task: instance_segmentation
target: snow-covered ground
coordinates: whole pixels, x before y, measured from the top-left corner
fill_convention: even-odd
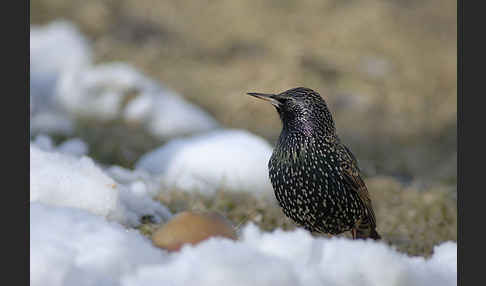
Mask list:
[[[189,192],[195,191],[211,195],[220,189],[237,192],[242,191],[252,193],[256,195],[273,196],[273,190],[268,177],[268,162],[272,152],[270,144],[263,139],[244,130],[227,130],[223,129],[183,139],[174,139],[166,144],[142,156],[136,164],[136,168],[146,170],[154,174],[165,188],[175,188]]]
[[[49,205],[70,207],[86,210],[94,214],[132,226],[139,224],[140,218],[144,215],[152,215],[156,221],[163,221],[168,219],[171,215],[167,208],[154,200],[144,192],[139,196],[141,186],[136,184],[125,185],[117,182],[100,168],[91,158],[85,156],[79,157],[56,151],[46,151],[39,148],[35,144],[31,144],[30,149],[30,202],[41,202]]]
[[[203,110],[188,102],[177,94],[161,86],[129,65],[122,63],[108,63],[77,70],[63,74],[56,89],[55,97],[57,101],[68,113],[77,117],[104,121],[120,119],[131,125],[138,125],[145,129],[157,138],[164,139],[206,131],[219,127],[218,123]]]
[[[448,242],[435,247],[433,256],[429,259],[410,257],[397,252],[384,244],[371,241],[353,241],[343,238],[314,238],[308,232],[299,229],[291,232],[275,231],[271,233],[264,233],[251,223],[242,229],[240,240],[234,241],[222,238],[212,238],[195,246],[185,245],[180,252],[170,253],[153,246],[150,241],[134,230],[128,230],[116,223],[82,210],[72,208],[51,206],[35,202],[30,207],[30,285],[71,285],[131,285],[186,285],[292,285],[371,285],[375,286],[412,285],[456,285],[457,275],[456,243]]]
[[[279,230],[270,233],[260,231],[254,224],[248,224],[241,229],[239,241],[233,241],[221,238],[212,238],[195,246],[184,246],[180,252],[170,253],[153,246],[149,240],[129,226],[137,225],[140,217],[145,214],[151,214],[161,222],[172,216],[164,206],[152,200],[154,192],[153,180],[148,173],[138,170],[133,171],[114,166],[104,170],[88,157],[61,153],[53,147],[50,151],[40,149],[36,143],[31,143],[30,176],[31,201],[30,208],[30,285],[125,285],[343,285],[456,285],[457,273],[457,245],[453,242],[447,242],[435,247],[433,256],[429,259],[405,256],[383,242],[367,241],[354,241],[344,238],[315,238],[302,229],[286,232]]]
[[[72,138],[67,140],[56,146],[51,138],[47,135],[42,134],[35,137],[31,143],[37,147],[45,151],[56,151],[62,153],[68,154],[79,157],[87,154],[89,149],[88,144],[82,140],[78,138]]]
[[[112,120],[121,120],[131,125],[135,124],[143,128],[154,137],[164,140],[179,136],[208,131],[219,127],[219,123],[206,112],[156,81],[149,78],[128,64],[122,63],[108,63],[93,65],[90,44],[72,23],[65,21],[57,21],[45,26],[32,26],[30,34],[30,56],[31,78],[30,84],[31,98],[31,133],[38,133],[70,135],[73,131],[74,121],[83,118],[101,122]]]
[[[170,188],[213,194],[219,189],[236,192],[241,191],[273,197],[267,166],[272,149],[268,142],[246,131],[222,129],[207,113],[128,65],[121,63],[93,65],[89,43],[71,23],[59,21],[43,27],[31,27],[31,132],[40,135],[33,137],[30,146],[30,285],[122,285],[336,285],[457,285],[457,244],[449,241],[435,247],[433,256],[429,259],[401,254],[383,242],[350,240],[345,238],[315,238],[304,230],[263,232],[251,224],[241,227],[238,241],[219,238],[212,238],[195,246],[185,246],[179,252],[169,253],[152,245],[151,241],[134,229],[145,214],[162,224],[172,216],[168,209],[153,198],[160,192]],[[56,145],[48,135],[56,134],[71,135],[75,121],[82,117],[88,117],[98,122],[119,119],[129,124],[137,124],[158,138],[176,138],[142,156],[133,170],[115,166],[105,166],[89,157],[90,144],[78,138],[70,138]],[[177,137],[192,134],[184,139]]]
[[[129,230],[117,223],[107,221],[105,218],[77,208],[65,207],[58,207],[37,202],[31,202],[30,209],[30,285],[54,285],[119,285],[120,276],[129,274],[142,265],[159,264],[163,263],[165,259],[163,252],[152,247],[150,242],[135,230]]]
[[[72,71],[84,68],[90,65],[92,61],[91,51],[87,40],[83,37],[75,26],[68,22],[64,21],[55,21],[48,25],[44,26],[30,26],[30,87],[31,121],[31,131],[35,133],[68,134],[72,133],[73,124],[68,115],[61,111],[59,106],[54,99],[54,92],[61,76]]]

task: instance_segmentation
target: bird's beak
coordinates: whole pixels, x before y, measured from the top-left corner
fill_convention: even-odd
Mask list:
[[[275,97],[277,96],[273,94],[254,93],[247,93],[247,94],[255,97],[269,102],[273,105],[277,107],[281,105],[281,104]]]

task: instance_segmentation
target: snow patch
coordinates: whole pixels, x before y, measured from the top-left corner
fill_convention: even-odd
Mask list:
[[[30,143],[45,151],[50,151],[50,152],[54,151],[79,157],[86,155],[88,152],[89,148],[86,142],[78,138],[72,138],[67,140],[63,142],[57,146],[55,146],[53,140],[49,136],[44,134],[39,134],[41,135],[36,136],[34,140]]]
[[[303,230],[262,232],[253,224],[244,225],[239,242],[223,238],[211,238],[195,246],[185,245],[179,252],[169,253],[154,247],[149,240],[139,233],[86,211],[72,208],[51,206],[40,203],[30,203],[30,285],[71,285],[121,285],[125,286],[144,285],[182,285],[256,285],[310,286],[317,285],[361,285],[368,286],[419,285],[439,285],[450,286],[457,285],[457,243],[445,242],[435,247],[431,258],[411,257],[396,251],[383,242],[369,241],[354,241],[344,238],[318,238]]]
[[[31,144],[30,149],[30,202],[37,201],[51,205],[72,207],[86,210],[94,214],[129,225],[138,225],[140,217],[144,215],[152,215],[156,221],[167,220],[171,215],[167,208],[147,196],[138,195],[133,191],[133,187],[118,184],[101,169],[91,158],[84,156],[80,158],[58,152],[43,151],[35,145]]]
[[[217,122],[203,110],[188,102],[177,94],[159,85],[129,65],[122,63],[108,63],[64,73],[56,89],[56,98],[60,105],[70,114],[80,117],[104,121],[115,120],[119,119],[133,125],[140,125],[156,137],[162,139],[210,130],[218,126]]]
[[[278,230],[272,233],[261,232],[256,226],[250,224],[244,227],[241,240],[236,242],[220,238],[212,238],[196,246],[185,245],[180,252],[173,255],[170,264],[143,266],[136,271],[122,278],[122,286],[143,285],[258,285],[344,285],[386,286],[395,285],[456,285],[457,276],[456,263],[456,255],[457,245],[451,241],[436,247],[433,257],[427,260],[420,257],[410,257],[398,252],[381,242],[369,241],[354,241],[344,238],[316,238],[301,229],[289,232]],[[443,263],[436,263],[440,259]],[[441,259],[446,256],[450,259]]]
[[[272,152],[272,147],[263,139],[244,130],[219,130],[189,138],[175,139],[160,147],[142,156],[136,165],[136,169],[146,170],[156,175],[166,188],[175,188],[187,191],[196,191],[210,195],[221,189],[232,191],[244,191],[259,195],[273,195],[272,187],[268,175],[268,162]]]
[[[207,112],[192,104],[176,93],[163,87],[157,82],[147,77],[131,66],[123,63],[112,63],[93,65],[91,47],[85,38],[72,23],[62,20],[43,26],[31,25],[30,38],[30,92],[31,132],[35,134],[45,133],[50,134],[70,135],[73,131],[74,121],[80,118],[89,118],[96,121],[105,121],[121,119],[130,124],[139,124],[156,137],[163,140],[174,137],[207,131],[220,126]]]
[[[116,223],[109,222],[102,218],[85,211],[71,208],[50,206],[40,203],[31,203],[30,208],[30,286],[43,285],[119,285],[118,281],[121,274],[126,275],[143,265],[162,265],[166,260],[166,255],[164,251],[154,248],[149,240],[141,235],[135,230],[129,230]]]
[[[74,25],[66,21],[58,20],[42,27],[33,25],[30,28],[30,87],[31,119],[31,131],[37,133],[49,133],[70,134],[72,131],[72,121],[61,113],[57,105],[53,99],[54,90],[62,74],[85,67],[91,64],[92,59],[90,47],[85,39]]]

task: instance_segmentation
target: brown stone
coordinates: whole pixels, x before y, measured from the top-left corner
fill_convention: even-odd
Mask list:
[[[153,244],[169,251],[177,251],[185,244],[189,243],[194,245],[211,237],[223,237],[236,240],[237,236],[233,226],[226,218],[216,213],[205,213],[191,212],[187,211],[179,214],[174,217],[168,222],[153,233],[152,238]]]

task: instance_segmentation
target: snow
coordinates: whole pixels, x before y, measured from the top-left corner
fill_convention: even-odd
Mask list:
[[[59,103],[68,113],[78,117],[106,121],[120,119],[130,124],[140,125],[157,138],[164,139],[210,130],[217,127],[218,123],[206,112],[187,101],[176,93],[161,86],[141,73],[128,64],[116,63],[108,63],[64,73],[61,78],[56,90],[56,98]]]
[[[110,166],[105,169],[105,171],[107,174],[118,182],[122,184],[127,185],[131,187],[133,193],[142,196],[148,196],[153,197],[159,194],[160,188],[159,184],[156,179],[147,172],[143,170],[132,170],[128,169],[118,166]]]
[[[74,124],[72,120],[66,115],[56,110],[49,109],[45,109],[41,111],[37,110],[34,114],[31,114],[30,123],[30,132],[33,134],[47,134],[70,135],[73,133],[74,128]],[[31,103],[31,107],[34,103]]]
[[[52,206],[39,203],[30,203],[30,285],[120,285],[124,286],[141,285],[202,285],[284,285],[364,285],[445,285],[457,285],[457,244],[452,242],[445,242],[435,247],[431,258],[411,257],[399,253],[382,242],[368,241],[354,241],[344,238],[315,238],[302,229],[286,232],[279,230],[272,232],[261,232],[253,223],[243,227],[239,242],[223,238],[211,238],[195,246],[186,245],[178,252],[170,253],[154,247],[149,240],[134,230],[127,229],[115,222],[110,222],[101,217],[79,209]]]
[[[244,228],[241,241],[235,242],[226,239],[214,238],[195,246],[184,246],[180,253],[174,254],[171,262],[163,265],[152,265],[139,268],[135,273],[123,277],[122,286],[143,285],[335,285],[456,285],[457,274],[456,267],[456,243],[448,242],[436,247],[434,255],[428,260],[418,257],[410,257],[399,253],[384,244],[371,241],[353,241],[343,238],[314,238],[308,233],[302,230],[297,230],[290,232],[276,231],[272,233],[264,233],[258,230],[256,226],[250,224]],[[444,256],[449,257],[442,265],[436,262]]]
[[[68,73],[63,74],[56,90],[56,98],[66,111],[77,116],[81,116],[103,120],[112,120],[117,119],[122,108],[122,104],[126,97],[132,95],[136,95],[145,89],[146,90],[154,86],[145,77],[127,64],[119,63],[112,63],[110,64],[98,65],[93,67],[89,66],[83,69],[79,69]]]
[[[165,139],[204,132],[218,128],[219,124],[207,113],[203,110],[180,97],[176,94],[172,92],[166,92],[164,98],[161,95],[152,97],[151,105],[152,107],[147,124],[147,128],[152,134],[161,139]],[[127,119],[129,115],[130,106],[127,107]],[[140,104],[139,102],[135,101],[134,104]],[[141,97],[139,101],[143,100]]]
[[[94,214],[132,226],[139,224],[140,217],[144,215],[152,215],[155,221],[167,220],[171,215],[167,208],[146,195],[141,195],[139,190],[137,194],[137,186],[119,184],[102,170],[91,158],[84,156],[78,158],[72,155],[60,153],[55,151],[51,152],[40,149],[36,144],[31,144],[30,149],[30,202],[36,201],[51,205],[77,208],[86,210]]]
[[[44,26],[38,26],[32,25],[30,31],[30,78],[31,128],[33,132],[69,134],[72,132],[72,124],[69,119],[61,114],[57,105],[53,99],[54,90],[62,74],[90,65],[92,60],[91,51],[87,42],[74,25],[66,21],[59,20]]]
[[[80,157],[87,154],[89,149],[87,143],[82,140],[78,138],[71,138],[62,142],[62,143],[57,146],[54,146],[54,142],[49,136],[44,134],[39,134],[41,135],[37,135],[31,143],[37,147],[45,151],[54,151],[75,156]]]
[[[59,151],[59,152],[69,154],[76,155],[74,156],[80,157],[87,154],[88,152],[88,145],[82,140],[78,138],[72,138],[63,142],[57,147]]]
[[[210,195],[221,189],[238,192],[248,192],[258,195],[272,196],[273,192],[268,176],[268,162],[272,152],[272,146],[262,138],[243,130],[226,130],[222,129],[188,138],[174,139],[162,146],[142,156],[136,164],[136,169],[145,170],[157,176],[165,188],[174,188],[190,192],[195,191]]]
[[[161,265],[164,261],[165,256],[164,252],[153,247],[150,241],[134,230],[128,230],[116,223],[106,221],[105,219],[82,210],[70,208],[49,206],[41,203],[31,203],[30,208],[30,285],[34,286],[39,285],[118,285],[119,276],[128,274],[138,266],[154,264]]]
[[[398,252],[383,242],[369,241],[354,241],[344,238],[314,237],[304,230],[263,232],[255,225],[249,224],[242,227],[238,242],[222,238],[211,238],[195,246],[185,245],[179,252],[169,253],[153,246],[149,240],[131,227],[136,226],[141,215],[150,214],[159,220],[169,218],[170,214],[167,209],[151,198],[158,190],[156,180],[146,171],[125,169],[114,165],[103,170],[87,156],[78,157],[59,152],[47,136],[37,138],[30,146],[31,165],[30,178],[30,279],[31,285],[120,285],[124,286],[141,285],[305,285],[456,285],[457,275],[457,243],[445,242],[435,247],[431,258],[411,257]],[[226,131],[209,136],[211,142],[219,137],[226,139],[250,135],[237,131]],[[245,146],[252,146],[247,139]],[[219,158],[214,163],[222,163]]]
[[[34,96],[47,96],[51,95],[57,81],[62,73],[72,70],[76,70],[85,66],[91,64],[91,51],[87,41],[74,25],[66,21],[55,21],[47,25],[41,27],[32,25],[30,28],[30,74],[31,94]]]
[[[60,19],[44,26],[31,26],[30,37],[30,52],[31,132],[35,134],[42,133],[68,135],[73,133],[74,119],[87,118],[102,121],[121,119],[128,123],[139,124],[154,136],[163,140],[173,137],[207,131],[220,126],[207,112],[192,104],[176,93],[164,87],[156,81],[149,78],[130,65],[118,62],[93,65],[91,45],[72,23]]]
[[[39,148],[46,151],[50,151],[54,149],[54,142],[48,135],[42,134],[35,137],[33,141],[32,139],[30,143],[32,145],[34,145]]]

